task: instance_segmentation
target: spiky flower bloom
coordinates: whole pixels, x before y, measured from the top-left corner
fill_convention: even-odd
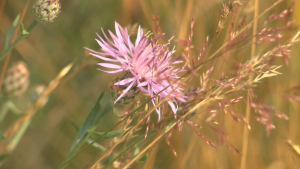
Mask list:
[[[116,35],[109,31],[112,41],[108,38],[102,28],[102,31],[106,41],[97,34],[99,39],[96,40],[102,49],[103,52],[99,52],[86,48],[88,50],[92,52],[90,54],[103,60],[110,63],[98,63],[98,65],[106,68],[115,69],[110,71],[99,69],[100,70],[107,73],[130,72],[130,76],[115,83],[114,85],[124,85],[128,86],[123,92],[115,101],[115,103],[127,94],[130,89],[137,86],[142,92],[148,93],[151,97],[154,105],[163,98],[166,98],[168,103],[176,116],[177,108],[178,110],[177,102],[185,102],[185,97],[180,88],[181,83],[177,74],[178,73],[184,71],[183,67],[175,69],[173,65],[182,62],[179,61],[180,57],[171,61],[171,56],[175,51],[170,51],[167,49],[168,43],[161,45],[157,44],[157,39],[153,39],[149,40],[149,38],[143,34],[143,30],[139,27],[136,39],[134,45],[130,40],[130,36],[126,28],[124,30],[116,21],[115,25]],[[160,107],[156,108],[160,120]]]
[[[37,1],[33,7],[34,9],[34,13],[36,17],[39,22],[53,22],[53,19],[57,16],[60,11],[61,6],[60,5],[59,0],[37,0]]]

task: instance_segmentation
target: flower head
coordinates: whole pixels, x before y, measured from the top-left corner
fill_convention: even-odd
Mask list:
[[[53,19],[57,17],[57,16],[60,11],[61,6],[60,5],[59,0],[37,0],[36,4],[34,6],[34,13],[38,21],[43,22],[53,22]]]
[[[157,39],[148,40],[150,39],[143,34],[143,30],[139,27],[137,34],[137,37],[134,44],[130,41],[130,36],[126,28],[124,29],[117,23],[115,23],[116,36],[110,31],[109,31],[112,41],[108,38],[102,28],[102,31],[106,41],[97,34],[99,39],[96,40],[102,49],[103,52],[97,52],[87,48],[85,48],[91,52],[90,54],[101,59],[107,63],[98,63],[100,66],[111,69],[111,71],[99,69],[100,70],[107,73],[130,72],[131,76],[117,82],[113,85],[124,85],[128,86],[123,92],[115,101],[115,103],[120,99],[125,96],[128,91],[134,86],[137,86],[140,90],[149,94],[152,98],[152,102],[155,106],[155,94],[159,100],[166,98],[175,115],[178,109],[177,102],[185,102],[185,96],[181,91],[179,78],[176,73],[184,71],[183,67],[175,69],[173,65],[181,62],[179,56],[176,60],[171,60],[171,55],[176,51],[169,51],[167,47],[169,43],[162,45],[157,44]],[[160,106],[155,110],[157,110],[160,120]]]

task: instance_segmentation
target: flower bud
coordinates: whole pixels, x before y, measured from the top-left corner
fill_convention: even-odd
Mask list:
[[[8,96],[14,96],[19,95],[25,92],[29,84],[29,72],[27,68],[27,65],[23,62],[19,61],[12,65],[7,71],[3,81],[2,90],[3,94],[7,95]]]
[[[33,8],[34,8],[34,12],[36,17],[39,22],[53,22],[53,19],[58,16],[56,15],[61,11],[59,11],[61,7],[59,1],[60,0],[37,0],[37,1]]]

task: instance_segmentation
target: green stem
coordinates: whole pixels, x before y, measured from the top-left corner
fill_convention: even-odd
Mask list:
[[[144,135],[141,135],[143,136],[139,136],[141,137],[139,138],[129,146],[127,147],[117,156],[106,165],[105,165],[103,169],[106,169],[108,167],[116,160],[121,156],[124,154],[135,145],[137,144],[144,139],[145,139]],[[154,130],[153,130],[149,132],[148,135],[150,135],[156,131]]]
[[[136,107],[128,114],[121,120],[108,130],[105,132],[100,136],[88,145],[84,147],[75,154],[73,155],[68,159],[62,163],[59,167],[61,169],[65,168],[70,161],[82,152],[91,145],[95,143],[95,142],[99,140],[109,132],[111,131],[120,124],[128,118],[126,117],[129,117],[138,110],[150,101],[149,99],[148,101],[147,101],[139,106]]]
[[[16,46],[20,41],[28,35],[29,34],[23,34],[19,36],[8,48],[4,51],[3,52],[0,56],[0,61]],[[38,21],[36,20],[34,20],[28,27],[26,30],[28,33],[37,25]]]

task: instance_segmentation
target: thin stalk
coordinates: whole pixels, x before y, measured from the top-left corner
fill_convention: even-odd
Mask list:
[[[235,36],[232,40],[233,40],[246,30],[247,28],[248,27],[253,24],[255,23],[253,22],[257,22],[257,20],[272,9],[280,3],[284,1],[283,0],[279,0],[277,1],[263,12],[252,20],[252,21],[242,28]],[[225,43],[225,44],[221,46],[218,50],[211,55],[210,56],[208,59],[211,59],[218,55],[227,45],[227,43]]]
[[[243,138],[243,143],[242,156],[240,169],[246,169],[246,164],[248,147],[249,133],[249,131],[246,125],[244,125]],[[248,91],[247,99],[246,116],[246,120],[250,125],[250,117],[251,111],[250,106],[251,94],[250,96],[251,90],[250,88]],[[256,43],[256,36],[254,36],[252,40],[251,53],[251,58],[253,58],[255,54],[256,46],[255,41]],[[258,0],[255,0],[254,9],[254,18],[257,18],[258,14],[258,9],[259,7]],[[257,20],[258,19],[254,20],[253,29],[253,35],[257,34]],[[247,80],[252,81],[254,75],[250,74],[249,79]]]
[[[129,150],[135,145],[137,144],[144,139],[146,138],[142,135],[143,136],[141,136],[134,142],[129,146],[127,147],[117,156],[106,165],[105,165],[103,169],[106,169],[108,167],[116,160],[124,154]],[[148,135],[150,135],[156,131],[154,130],[150,131],[149,131]]]
[[[129,117],[143,106],[144,105],[142,105],[138,107],[133,110],[128,115],[113,126],[108,130],[102,134],[102,135],[97,138],[92,142],[88,145],[84,147],[80,150],[73,156],[66,161],[62,163],[59,167],[61,169],[65,167],[66,167],[67,164],[73,159],[81,153],[87,148],[91,145],[98,141],[109,132],[111,131],[120,124],[128,118],[126,117]],[[149,101],[145,103],[143,104],[145,104],[149,102]]]
[[[5,73],[8,63],[10,58],[11,52],[8,52],[3,65],[0,76],[0,91],[1,93],[1,88]],[[21,23],[23,19],[27,10],[28,6],[30,2],[30,0],[27,0],[27,1],[23,9],[21,14],[19,22],[20,21]],[[10,42],[15,41],[15,40],[17,36],[18,31],[17,27],[19,26],[19,23],[13,33],[11,40],[12,41]],[[2,55],[1,53],[0,60],[1,61],[6,55],[6,54],[2,56]],[[7,49],[4,49],[6,50],[2,53],[4,53]],[[27,32],[29,32],[28,29]],[[1,20],[1,16],[0,18]]]
[[[153,142],[152,142],[143,150],[134,158],[124,167],[122,168],[127,168],[142,155],[157,142],[159,141],[161,137],[168,133],[171,129],[177,125],[177,123],[183,120],[189,115],[193,112],[197,110],[199,108],[206,102],[209,102],[213,99],[211,98],[204,100],[201,102],[200,102],[192,108],[185,114],[179,119],[174,123],[172,125],[156,138],[155,138]]]
[[[9,52],[23,39],[29,34],[23,34],[19,36],[8,48],[4,51],[3,52],[0,56],[0,62],[8,53]],[[38,24],[38,21],[36,20],[34,20],[29,26],[26,30],[28,33]]]

